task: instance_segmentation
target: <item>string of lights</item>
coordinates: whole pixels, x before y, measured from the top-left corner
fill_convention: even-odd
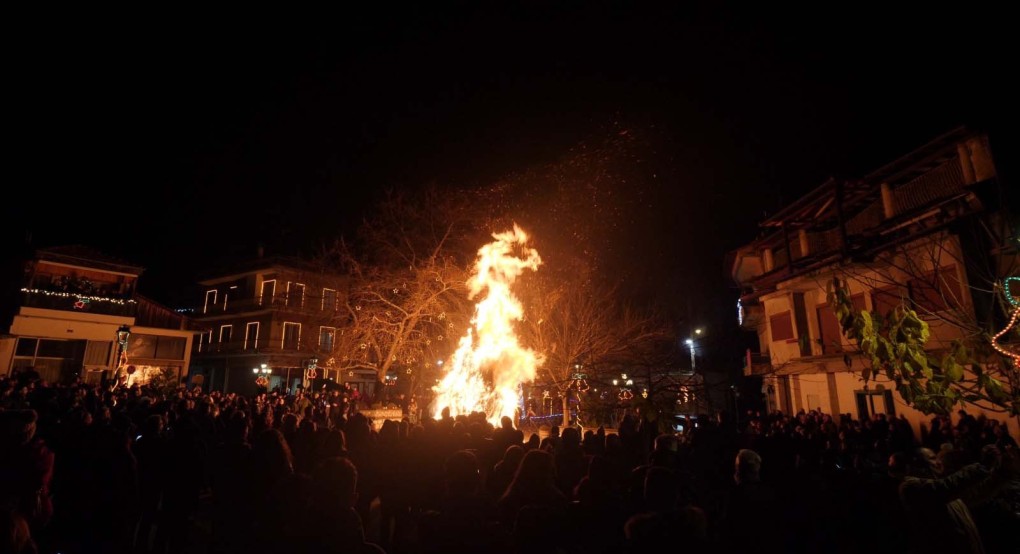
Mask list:
[[[68,298],[75,298],[80,301],[97,302],[107,302],[120,305],[131,304],[138,303],[132,299],[121,299],[98,296],[92,296],[80,294],[57,291],[51,291],[39,289],[34,289],[22,288],[21,292],[32,294],[40,294],[46,296]]]
[[[998,340],[1015,327],[1020,317],[1020,299],[1010,291],[1010,286],[1012,282],[1020,282],[1020,277],[1012,276],[1006,278],[1003,282],[1004,294],[1009,303],[1013,308],[1010,320],[1004,328],[992,337],[991,346],[999,353],[1011,359],[1014,366],[1020,366],[1020,353],[1006,348],[999,344]]]

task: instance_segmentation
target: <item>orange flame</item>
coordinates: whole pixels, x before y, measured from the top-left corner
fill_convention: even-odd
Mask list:
[[[434,417],[440,417],[443,408],[449,407],[451,417],[474,412],[484,412],[488,420],[498,426],[503,415],[513,418],[517,408],[520,384],[534,380],[537,368],[542,362],[541,356],[519,344],[512,325],[523,318],[523,307],[511,291],[511,286],[526,269],[536,270],[541,263],[537,250],[526,247],[528,235],[515,224],[512,231],[492,234],[495,241],[479,248],[474,274],[467,283],[470,290],[468,298],[473,299],[484,292],[484,296],[476,305],[471,327],[460,340],[458,349],[451,358],[446,375],[434,389],[436,395],[433,407]],[[524,257],[514,256],[515,244],[523,250]]]

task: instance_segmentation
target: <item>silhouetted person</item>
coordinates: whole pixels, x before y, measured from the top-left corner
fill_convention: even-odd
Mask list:
[[[438,503],[437,510],[423,521],[423,542],[428,545],[428,552],[443,553],[468,553],[494,551],[503,537],[491,523],[495,518],[495,505],[492,498],[482,488],[479,463],[472,451],[461,450],[448,457],[444,465],[444,492]]]
[[[1018,459],[1014,454],[1003,460],[985,460],[999,465],[995,467],[986,466],[980,463],[971,464],[952,474],[945,476],[941,465],[932,449],[918,448],[912,454],[908,468],[908,474],[901,484],[899,492],[910,522],[912,551],[920,553],[984,553],[984,546],[968,505],[977,505],[992,498],[1007,481],[1017,475]]]
[[[734,476],[735,486],[730,492],[725,509],[725,515],[720,526],[720,541],[728,552],[783,552],[783,543],[775,532],[779,528],[777,516],[782,510],[771,487],[761,482],[760,475],[762,459],[755,451],[743,449],[737,453]]]
[[[358,470],[349,459],[337,457],[325,460],[313,471],[310,507],[303,518],[303,524],[286,551],[298,554],[386,554],[382,548],[366,541],[362,521],[356,510]]]
[[[55,457],[42,438],[36,437],[38,415],[35,410],[13,410],[0,413],[0,506],[15,510],[22,516],[34,533],[45,526],[53,515],[53,507],[50,495],[50,485],[53,475]]]
[[[498,502],[499,517],[504,526],[512,529],[513,540],[520,551],[543,547],[552,548],[557,544],[565,514],[569,501],[556,485],[554,464],[552,454],[540,449],[527,452],[522,460],[514,479]]]
[[[679,482],[673,470],[662,466],[653,466],[647,471],[643,488],[644,508],[642,512],[628,519],[624,527],[630,551],[645,552],[653,550],[657,545],[684,543],[685,552],[706,552],[708,547],[707,518],[702,509],[689,505],[678,505]]]
[[[496,463],[492,471],[490,472],[488,481],[486,485],[488,491],[493,498],[499,498],[505,493],[516,472],[519,465],[525,454],[523,447],[519,445],[511,445],[506,448],[501,460]]]

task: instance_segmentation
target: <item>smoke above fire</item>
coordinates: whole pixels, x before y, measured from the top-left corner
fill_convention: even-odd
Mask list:
[[[446,365],[446,373],[434,390],[433,415],[439,418],[444,408],[449,408],[451,416],[481,412],[496,426],[504,415],[513,418],[517,408],[522,384],[534,380],[542,359],[540,355],[520,345],[513,326],[524,317],[523,307],[510,288],[526,270],[536,271],[542,262],[537,250],[527,247],[528,236],[516,223],[511,231],[493,234],[494,241],[479,248],[474,267],[474,273],[468,282],[470,300],[478,299],[470,327],[460,340],[458,348]]]

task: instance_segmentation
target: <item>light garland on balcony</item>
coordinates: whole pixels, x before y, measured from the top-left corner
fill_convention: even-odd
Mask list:
[[[1014,366],[1020,366],[1020,353],[1009,350],[998,344],[998,340],[1012,329],[1020,318],[1020,307],[1016,307],[1013,312],[1010,320],[1006,327],[992,337],[991,346],[1000,353],[1012,359]]]
[[[1020,298],[1012,294],[1010,290],[1010,283],[1015,282],[1020,283],[1020,276],[1012,276],[1004,279],[1003,284],[1004,294],[1009,303],[1015,308],[1020,308]]]
[[[21,292],[32,294],[40,294],[46,296],[65,298],[77,298],[76,304],[79,302],[85,303],[94,301],[99,302],[106,302],[121,305],[138,303],[132,299],[125,300],[107,297],[83,295],[82,294],[34,289],[22,288]]]
[[[1020,366],[1020,353],[1008,349],[1000,345],[998,342],[1000,338],[1014,328],[1020,318],[1020,300],[1010,292],[1009,286],[1012,281],[1016,281],[1020,282],[1020,277],[1013,276],[1006,278],[1003,283],[1004,294],[1013,309],[1009,322],[1002,330],[992,337],[991,345],[996,351],[1012,360],[1014,366]]]

